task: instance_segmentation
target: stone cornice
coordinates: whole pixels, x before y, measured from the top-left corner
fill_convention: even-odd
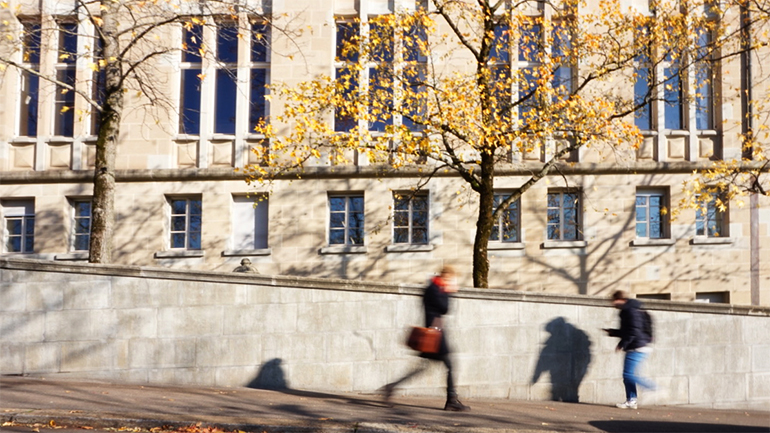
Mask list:
[[[645,161],[630,163],[559,163],[551,170],[550,175],[635,175],[658,174],[684,174],[711,168],[712,162],[658,162]],[[245,180],[246,176],[242,171],[236,171],[231,168],[210,168],[206,169],[164,169],[142,170],[118,170],[114,173],[118,183],[165,181],[216,181]],[[415,178],[428,175],[430,166],[415,166],[394,170],[384,166],[351,166],[316,166],[306,168],[299,176],[305,179],[328,179],[352,177],[365,178],[387,178],[400,177]],[[0,172],[0,184],[65,183],[89,183],[93,181],[93,171],[52,170],[48,171],[10,171]],[[513,164],[499,164],[496,168],[496,176],[528,176],[542,167],[542,163],[525,162]],[[450,169],[442,169],[433,176],[450,177],[458,175]],[[746,170],[762,168],[760,163],[747,163],[742,165]],[[285,179],[295,179],[297,175],[288,173],[279,177]]]
[[[403,284],[399,285],[370,281],[315,278],[295,276],[269,275],[147,267],[80,263],[60,263],[51,261],[0,257],[0,269],[10,269],[34,272],[46,272],[97,275],[106,277],[123,277],[167,279],[187,281],[215,282],[221,284],[250,284],[264,286],[362,292],[369,292],[421,296],[424,288],[419,285]],[[581,295],[569,295],[526,292],[513,289],[485,289],[463,288],[455,295],[456,298],[515,302],[530,302],[554,304],[595,306],[613,308],[607,297]],[[722,314],[750,316],[770,317],[770,307],[741,305],[662,301],[645,299],[644,302],[647,309],[654,310],[709,314]],[[9,282],[4,279],[0,272],[0,282]]]

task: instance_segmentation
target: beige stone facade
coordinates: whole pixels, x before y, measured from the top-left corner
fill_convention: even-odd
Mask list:
[[[406,170],[398,177],[380,177],[376,168],[363,163],[354,167],[311,166],[301,180],[281,180],[268,187],[247,184],[238,170],[254,160],[249,148],[260,144],[260,137],[249,132],[249,88],[240,80],[256,69],[267,70],[268,82],[297,82],[318,73],[334,74],[335,17],[387,13],[393,2],[376,0],[294,1],[274,1],[264,11],[304,31],[288,38],[273,33],[272,54],[263,60],[237,63],[235,130],[231,133],[217,133],[216,63],[201,61],[200,126],[197,134],[181,133],[179,110],[186,64],[177,53],[158,60],[154,77],[168,104],[157,110],[144,106],[147,100],[135,92],[126,93],[127,108],[122,122],[117,164],[116,227],[113,258],[119,264],[231,272],[247,256],[261,274],[316,276],[420,284],[445,263],[458,267],[462,285],[470,285],[477,202],[474,194],[452,175],[439,175],[423,188],[429,208],[427,244],[393,244],[394,193],[411,190],[418,182],[418,170]],[[520,205],[520,239],[516,242],[490,242],[490,287],[552,293],[605,295],[616,289],[670,300],[752,303],[752,257],[759,257],[757,292],[763,305],[770,305],[770,261],[765,256],[770,247],[770,199],[761,196],[752,210],[749,200],[731,202],[718,237],[697,234],[695,210],[684,209],[672,220],[664,214],[661,238],[637,237],[637,195],[655,194],[671,209],[682,197],[681,187],[696,168],[706,167],[714,160],[741,156],[740,130],[743,108],[736,90],[741,65],[737,61],[720,63],[720,83],[713,99],[713,130],[696,130],[694,108],[687,112],[686,129],[666,130],[660,108],[652,110],[658,118],[639,150],[621,154],[590,147],[523,195]],[[87,254],[78,248],[76,205],[90,198],[95,137],[90,134],[92,118],[83,98],[74,98],[73,133],[59,135],[56,117],[60,94],[53,83],[39,80],[36,133],[24,133],[25,82],[18,70],[7,68],[0,82],[0,217],[4,219],[2,256],[58,260],[85,260]],[[330,245],[330,197],[363,197],[365,241],[363,246]],[[568,191],[579,195],[579,241],[548,241],[548,196]],[[549,154],[547,148],[499,169],[495,187],[503,193],[518,188]],[[92,82],[88,59],[80,57],[72,67],[60,62],[54,51],[41,50],[39,69],[43,75],[74,67],[78,88],[88,94]],[[40,17],[44,29],[69,8],[66,2],[10,2],[21,18]],[[200,213],[183,213],[183,246],[174,247],[174,200],[200,207]],[[159,39],[173,45],[185,37],[179,26]],[[200,227],[199,243],[189,244],[192,226]],[[21,63],[21,54],[6,44],[2,48]],[[238,53],[249,53],[248,41],[238,41]],[[82,23],[78,31],[92,35],[93,29]],[[759,248],[752,251],[751,236],[759,237]],[[3,17],[21,27],[8,9]],[[205,28],[203,38],[212,42],[215,35]],[[34,225],[34,240],[25,232],[27,225]],[[78,38],[79,49],[87,49],[85,38]],[[56,43],[43,37],[42,45]],[[276,101],[267,110],[278,110]],[[190,219],[200,217],[199,226]]]

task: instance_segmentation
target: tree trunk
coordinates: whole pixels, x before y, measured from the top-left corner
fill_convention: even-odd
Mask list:
[[[494,201],[494,156],[483,151],[481,158],[480,177],[480,182],[478,190],[479,196],[479,205],[473,254],[473,285],[477,288],[488,288],[489,265],[488,252],[488,244],[493,225],[493,221],[492,217]]]
[[[106,61],[105,78],[105,99],[100,115],[101,119],[96,146],[93,199],[92,208],[92,223],[89,250],[89,263],[110,263],[115,219],[114,210],[115,184],[115,164],[120,125],[123,107],[123,94],[121,80],[122,75],[117,36],[118,32],[118,3],[104,0],[102,4],[102,13],[103,57]]]

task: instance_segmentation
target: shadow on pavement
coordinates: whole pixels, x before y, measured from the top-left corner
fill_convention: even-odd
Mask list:
[[[671,432],[684,433],[770,433],[770,427],[748,426],[721,424],[656,421],[612,420],[610,421],[589,421],[590,425],[608,433],[667,433]]]

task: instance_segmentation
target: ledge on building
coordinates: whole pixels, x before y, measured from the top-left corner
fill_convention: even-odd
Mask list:
[[[57,254],[54,256],[54,260],[61,261],[79,261],[88,260],[90,254],[86,251],[82,252],[77,252],[61,254]]]
[[[363,254],[367,252],[367,246],[327,246],[319,249],[319,254],[325,255],[326,254]]]
[[[154,258],[158,259],[163,258],[189,258],[204,257],[204,250],[170,250],[168,251],[159,251],[154,253]]]
[[[12,144],[33,144],[37,142],[37,137],[23,136],[18,136],[20,137],[15,137],[10,140],[11,145]]]
[[[432,244],[396,244],[392,245],[385,246],[385,252],[388,253],[411,252],[429,252],[434,250],[435,246]]]
[[[587,241],[581,240],[583,241],[547,241],[542,243],[541,246],[542,249],[561,249],[580,248],[584,248],[588,245]]]
[[[525,248],[525,244],[522,242],[489,242],[487,249],[490,250],[521,250]]]
[[[730,237],[696,237],[690,240],[690,245],[724,245],[733,244],[734,239]]]
[[[631,241],[629,245],[633,247],[658,246],[670,246],[675,245],[677,239],[667,238],[656,239],[644,238],[638,238]]]
[[[249,256],[268,256],[272,254],[272,248],[265,248],[263,249],[255,249],[233,250],[228,250],[222,251],[221,255],[224,257]]]

